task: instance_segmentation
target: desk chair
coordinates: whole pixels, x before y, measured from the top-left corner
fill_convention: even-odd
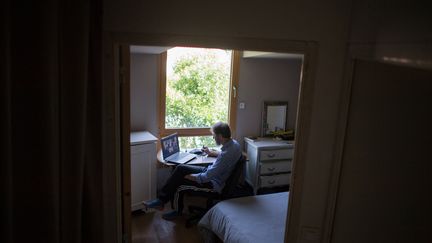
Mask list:
[[[199,207],[195,206],[189,206],[188,208],[191,215],[186,222],[186,227],[190,227],[198,222],[210,208],[220,201],[232,198],[253,195],[251,186],[248,187],[244,179],[244,173],[246,162],[246,158],[242,155],[236,164],[230,176],[229,176],[221,193],[213,192],[215,191],[210,192],[187,190],[182,192],[186,194],[186,195],[203,197],[207,198],[206,204],[206,208]]]

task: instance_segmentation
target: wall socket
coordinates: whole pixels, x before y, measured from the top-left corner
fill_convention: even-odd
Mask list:
[[[244,102],[240,102],[239,105],[239,109],[245,109],[245,103]]]

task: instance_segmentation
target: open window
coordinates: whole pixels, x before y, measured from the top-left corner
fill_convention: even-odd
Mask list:
[[[160,136],[163,137],[176,132],[179,136],[180,147],[185,148],[199,147],[205,144],[212,144],[212,139],[210,129],[211,125],[218,121],[228,122],[233,132],[235,132],[235,121],[238,78],[239,55],[239,51],[207,48],[175,47],[168,50],[160,55],[160,77],[159,128]]]

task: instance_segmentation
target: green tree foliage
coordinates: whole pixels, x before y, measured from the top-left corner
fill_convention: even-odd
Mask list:
[[[212,137],[210,136],[194,136],[192,137],[179,137],[179,144],[181,149],[201,148],[202,146],[215,147],[216,147],[216,145]]]
[[[178,58],[174,63],[172,67],[172,75],[167,75],[166,118],[166,128],[185,128],[208,127],[218,121],[228,121],[229,85],[231,64],[230,61],[231,52],[227,51],[206,49],[199,52],[189,53]],[[197,147],[209,142],[209,137],[192,137],[187,139],[180,139],[183,142],[182,147]],[[221,60],[220,55],[216,51],[225,52],[226,57]]]

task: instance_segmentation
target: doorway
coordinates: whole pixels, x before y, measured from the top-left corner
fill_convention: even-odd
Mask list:
[[[164,36],[155,37],[135,36],[131,35],[126,37],[114,38],[114,53],[118,52],[118,66],[114,67],[119,75],[120,84],[118,88],[119,96],[119,114],[121,121],[118,128],[121,135],[122,141],[120,146],[121,162],[121,166],[122,210],[122,226],[123,236],[127,238],[131,241],[131,221],[130,217],[131,213],[130,172],[130,143],[129,139],[130,129],[130,100],[129,85],[130,75],[128,71],[130,68],[130,45],[163,46],[187,46],[241,50],[251,50],[260,52],[287,53],[294,53],[303,55],[304,58],[301,72],[297,114],[296,119],[295,132],[295,157],[293,161],[290,193],[285,236],[289,235],[289,228],[290,220],[297,216],[292,214],[298,204],[295,203],[295,198],[299,198],[300,191],[296,191],[296,186],[301,185],[302,181],[296,178],[301,178],[304,169],[301,165],[307,143],[307,137],[310,118],[310,110],[313,92],[313,72],[315,65],[315,54],[318,48],[313,43],[248,39],[211,39],[196,37],[171,36],[169,39]]]

